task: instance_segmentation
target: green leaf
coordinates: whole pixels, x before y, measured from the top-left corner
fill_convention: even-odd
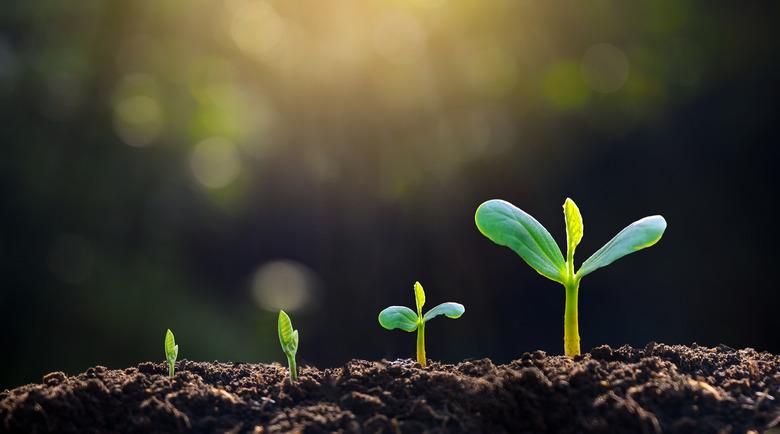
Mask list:
[[[403,306],[391,306],[381,311],[378,318],[379,322],[385,329],[392,330],[397,328],[409,332],[417,330],[418,316],[415,312],[408,308]]]
[[[164,348],[166,356],[166,360],[170,363],[175,363],[178,353],[178,345],[175,344],[175,339],[173,334],[169,328],[166,333],[164,344]]]
[[[480,205],[476,212],[475,221],[480,231],[487,237],[497,244],[508,247],[517,253],[525,262],[542,275],[552,280],[563,283],[563,275],[565,271],[565,262],[560,249],[548,231],[533,217],[508,202],[501,200],[490,200]]]
[[[563,206],[566,226],[567,242],[567,246],[568,250],[567,257],[573,258],[574,256],[575,249],[582,239],[583,235],[583,221],[579,209],[572,199],[567,198]]]
[[[422,316],[422,308],[425,303],[425,294],[422,286],[418,280],[414,285],[415,297],[416,304],[418,316]]]
[[[428,322],[427,321],[436,317],[440,315],[445,315],[446,317],[455,319],[460,317],[465,312],[465,308],[462,304],[453,302],[447,302],[438,305],[428,311],[424,316],[424,321]]]
[[[293,352],[297,352],[298,345],[299,341],[299,337],[298,330],[294,330],[292,334],[292,345],[294,349]]]
[[[297,352],[298,344],[298,331],[293,329],[290,318],[283,310],[280,310],[278,320],[278,333],[281,346],[283,350],[286,354],[294,354]]]
[[[643,218],[627,226],[583,263],[577,275],[582,277],[600,268],[608,265],[620,258],[634,252],[651,246],[660,240],[666,228],[667,224],[664,218],[659,215]]]

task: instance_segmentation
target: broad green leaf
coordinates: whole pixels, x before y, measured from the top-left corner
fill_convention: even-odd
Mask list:
[[[579,209],[572,199],[567,198],[563,206],[565,218],[567,239],[567,244],[568,252],[567,257],[573,258],[576,247],[580,242],[583,236],[583,221]]]
[[[426,312],[424,316],[424,321],[428,322],[427,321],[436,317],[440,315],[445,315],[446,317],[455,319],[460,317],[465,311],[465,308],[462,304],[453,302],[447,302],[438,305]]]
[[[422,286],[419,281],[414,283],[415,298],[418,316],[422,316],[422,308],[425,303],[425,294]]]
[[[651,246],[660,240],[666,228],[667,224],[664,218],[659,215],[643,218],[629,225],[621,231],[606,244],[585,261],[577,273],[580,278],[600,268],[608,265],[620,258],[634,252]]]
[[[381,311],[378,318],[379,322],[385,329],[392,330],[397,328],[409,332],[414,332],[417,328],[418,317],[416,313],[409,308],[402,306],[391,306]]]
[[[280,343],[284,352],[287,353],[294,354],[297,350],[298,343],[297,330],[293,330],[290,318],[283,310],[280,310],[278,320],[278,331]]]
[[[565,262],[560,249],[548,231],[533,217],[508,202],[501,200],[490,200],[480,205],[476,212],[475,220],[480,232],[497,244],[508,247],[514,251],[529,265],[542,275],[552,280],[562,283],[565,270]]]
[[[178,347],[175,343],[174,335],[169,328],[166,333],[164,344],[164,348],[166,356],[166,360],[171,363],[175,363],[178,353]]]

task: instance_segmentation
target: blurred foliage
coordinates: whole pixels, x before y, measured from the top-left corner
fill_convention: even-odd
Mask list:
[[[4,353],[0,387],[36,380],[47,370],[80,371],[93,364],[121,365],[164,357],[159,344],[167,327],[175,330],[185,359],[282,360],[275,345],[274,308],[300,308],[302,361],[337,363],[351,357],[404,357],[409,343],[385,338],[376,327],[375,313],[419,278],[447,298],[463,300],[474,318],[487,317],[503,297],[526,297],[530,291],[509,290],[529,276],[515,273],[515,259],[493,253],[473,227],[472,214],[480,200],[498,196],[546,210],[533,213],[546,222],[568,193],[587,209],[606,209],[585,239],[595,246],[612,235],[607,228],[632,217],[661,211],[670,218],[670,238],[694,216],[693,194],[725,198],[729,207],[752,203],[751,188],[767,188],[768,166],[753,167],[767,149],[752,149],[747,163],[733,146],[700,143],[684,152],[686,133],[708,136],[687,122],[709,107],[708,99],[753,81],[755,94],[734,91],[714,103],[724,112],[698,120],[718,139],[738,141],[745,126],[770,128],[776,103],[764,102],[744,124],[738,119],[777,71],[776,5],[744,5],[686,0],[598,1],[438,0],[280,0],[5,1],[0,8],[0,119],[2,123],[0,258],[4,274],[0,303]],[[462,321],[430,351],[431,358],[513,357],[523,350],[559,347],[558,311],[547,311],[556,322],[532,324],[538,317],[503,319],[474,332]],[[630,328],[623,334],[583,333],[601,339],[687,339],[714,336],[682,319],[699,296],[675,297],[670,291],[655,301],[681,303],[674,320],[655,330]],[[731,167],[748,174],[733,188],[710,193],[696,179],[719,179],[718,170]],[[657,248],[657,273],[673,273],[674,262],[693,248],[683,245]],[[728,283],[656,277],[646,283],[677,289],[689,284],[719,287]],[[758,258],[755,239],[742,237],[734,245]],[[555,310],[559,300],[527,299]],[[602,280],[604,298],[618,291]],[[739,341],[752,332],[722,336]],[[649,130],[666,132],[647,140]],[[618,314],[612,324],[630,322]]]

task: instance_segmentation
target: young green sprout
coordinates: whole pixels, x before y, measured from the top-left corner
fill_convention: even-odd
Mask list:
[[[178,352],[178,345],[175,344],[174,336],[170,329],[168,329],[165,336],[164,345],[165,354],[169,369],[169,375],[172,379],[174,375],[175,363],[177,358]]]
[[[299,340],[298,335],[298,331],[293,329],[289,316],[282,310],[280,310],[278,320],[278,333],[281,347],[287,358],[289,367],[291,381],[297,381],[298,377],[297,372],[297,367],[295,358],[298,347]]]
[[[580,339],[578,329],[578,290],[581,279],[595,270],[608,265],[620,258],[634,252],[651,246],[659,241],[667,226],[665,219],[658,215],[643,218],[627,226],[602,247],[586,260],[582,264],[578,271],[574,272],[574,253],[583,236],[583,222],[579,209],[571,199],[567,198],[563,206],[565,219],[567,239],[567,256],[565,261],[558,246],[548,231],[533,217],[508,202],[501,200],[490,200],[480,205],[476,212],[475,221],[481,233],[497,244],[508,247],[514,251],[529,265],[541,275],[562,284],[565,288],[564,341],[564,349],[567,356],[580,355]]]
[[[380,325],[386,329],[390,330],[398,328],[407,332],[417,331],[417,360],[420,365],[427,366],[425,347],[425,322],[440,315],[455,319],[460,317],[465,311],[464,305],[458,303],[450,302],[443,303],[436,306],[423,315],[422,308],[425,302],[425,294],[422,286],[419,282],[415,282],[414,287],[417,313],[406,307],[402,306],[391,306],[381,311],[378,318]]]

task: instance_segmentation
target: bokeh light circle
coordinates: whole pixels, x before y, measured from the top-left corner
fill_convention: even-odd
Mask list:
[[[192,152],[190,163],[193,175],[200,184],[209,188],[220,188],[225,187],[232,183],[239,176],[241,169],[241,165],[239,153],[237,147],[232,141],[219,137],[213,137],[204,140],[195,145]]]
[[[147,74],[131,74],[122,78],[113,95],[114,128],[120,139],[128,145],[135,147],[144,147],[152,145],[159,138],[164,126],[164,113],[158,97],[158,86],[155,78]]]
[[[251,284],[251,292],[254,299],[261,308],[270,311],[275,311],[282,309],[289,311],[294,311],[306,307],[312,300],[316,284],[316,280],[314,272],[304,265],[294,261],[286,260],[274,260],[266,263],[259,267],[254,274]]]
[[[629,73],[629,60],[623,51],[613,45],[604,43],[593,45],[587,49],[583,56],[581,66],[583,78],[592,90],[603,93],[611,93],[621,89],[628,79]]]

